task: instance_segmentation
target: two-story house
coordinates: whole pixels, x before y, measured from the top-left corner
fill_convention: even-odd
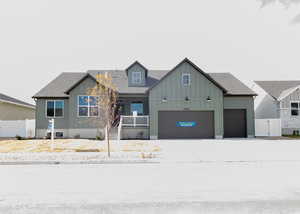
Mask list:
[[[230,73],[206,73],[188,59],[184,60],[170,70],[149,70],[137,61],[124,70],[92,70],[82,73],[63,73],[32,97],[36,100],[37,115],[36,120],[37,137],[44,137],[47,129],[49,118],[55,118],[55,130],[57,136],[71,138],[77,135],[83,138],[94,138],[97,134],[97,120],[101,120],[101,116],[94,102],[95,98],[87,95],[87,90],[95,86],[96,82],[95,76],[99,73],[110,73],[114,84],[118,90],[118,104],[121,108],[120,115],[131,115],[135,111],[140,116],[147,116],[149,123],[143,127],[124,127],[122,138],[128,138],[163,139],[170,138],[174,139],[240,137],[254,137],[254,99],[255,93]]]
[[[293,81],[255,81],[256,84],[264,90],[266,94],[262,100],[256,108],[255,113],[256,119],[281,119],[282,135],[291,135],[296,133],[300,131],[300,80],[295,80]]]

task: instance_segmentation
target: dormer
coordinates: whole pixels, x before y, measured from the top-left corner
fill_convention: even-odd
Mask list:
[[[125,70],[128,78],[128,86],[134,87],[139,86],[145,86],[146,84],[147,79],[148,71],[142,64],[137,61],[136,61],[132,64]]]

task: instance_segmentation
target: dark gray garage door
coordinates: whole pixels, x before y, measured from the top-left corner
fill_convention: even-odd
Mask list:
[[[244,109],[225,109],[224,112],[224,137],[246,137],[246,110]]]
[[[208,138],[214,138],[214,113],[211,111],[158,111],[158,139],[187,139]]]

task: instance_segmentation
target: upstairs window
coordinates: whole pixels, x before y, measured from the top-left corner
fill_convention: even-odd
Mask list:
[[[142,72],[138,71],[134,71],[136,72],[132,72],[132,83],[135,84],[141,84],[142,82]]]
[[[99,115],[98,98],[95,96],[78,96],[78,116],[81,117],[96,117]]]
[[[300,104],[300,102],[291,102],[291,115],[294,116],[299,116]]]
[[[46,105],[46,115],[47,117],[51,117],[56,118],[63,117],[64,111],[64,101],[62,100],[47,100]]]
[[[182,75],[182,85],[185,86],[189,86],[191,83],[191,78],[190,74],[186,73],[185,73],[183,74]]]

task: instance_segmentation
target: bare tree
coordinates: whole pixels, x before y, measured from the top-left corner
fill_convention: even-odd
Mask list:
[[[300,3],[300,0],[258,0],[261,2],[261,6],[262,8],[269,5],[273,3],[276,3],[277,2],[281,4],[287,8],[289,8],[289,7],[298,3]],[[292,23],[300,23],[300,14],[299,14],[293,18]]]
[[[92,88],[88,89],[88,95],[97,97],[97,105],[100,112],[99,113],[100,115],[99,120],[99,129],[105,128],[106,129],[107,137],[106,135],[107,143],[108,155],[110,158],[110,133],[112,128],[112,124],[113,124],[116,118],[117,99],[118,93],[117,94],[117,89],[113,83],[112,81],[112,77],[111,75],[107,73],[103,74],[98,73],[96,76],[96,85]]]

